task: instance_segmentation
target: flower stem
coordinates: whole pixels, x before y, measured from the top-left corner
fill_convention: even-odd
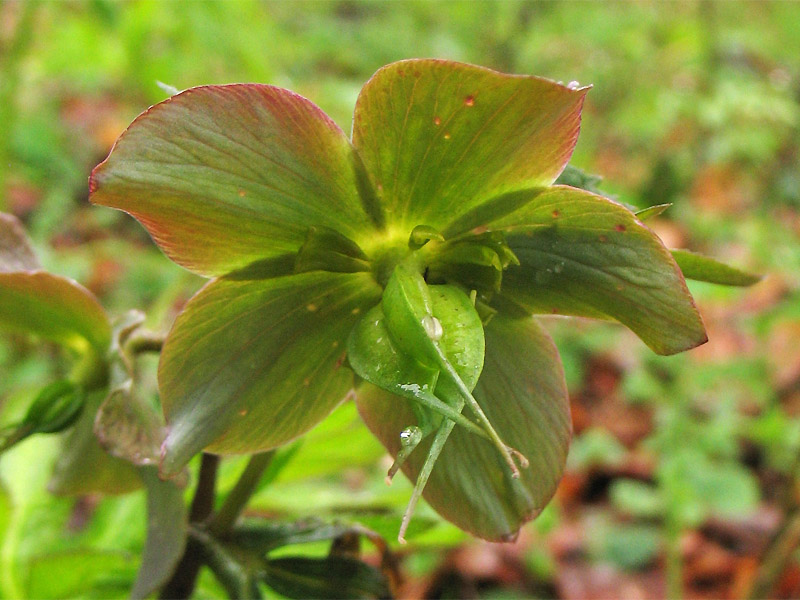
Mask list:
[[[266,452],[252,455],[244,471],[231,491],[220,509],[209,524],[209,531],[218,537],[224,537],[231,529],[254,492],[264,472],[271,462],[275,454],[274,449]]]
[[[183,556],[179,562],[173,575],[161,590],[159,598],[164,599],[182,599],[190,597],[194,589],[199,571],[204,559],[203,547],[190,535]],[[189,517],[190,524],[202,523],[211,515],[214,506],[216,477],[219,461],[219,456],[203,453],[197,487],[191,505]]]

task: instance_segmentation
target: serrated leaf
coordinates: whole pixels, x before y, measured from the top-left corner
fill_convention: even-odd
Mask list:
[[[506,231],[508,243],[519,259],[520,266],[509,266],[504,273],[501,295],[495,300],[496,306],[511,310],[515,307],[531,312],[604,318],[612,317],[628,327],[658,354],[672,354],[703,344],[707,339],[702,321],[680,271],[660,239],[628,210],[607,198],[569,187],[556,186],[538,194],[520,210],[491,224],[489,228]]]
[[[355,559],[338,556],[330,556],[325,558],[287,557],[267,561],[264,569],[263,580],[270,587],[285,597],[302,599],[306,598],[329,599],[352,598],[368,599],[387,598],[391,595],[385,578],[379,570]]]
[[[563,371],[554,345],[542,328],[532,319],[515,319],[497,314],[486,327],[486,359],[474,395],[501,438],[528,458],[531,466],[521,470],[521,479],[513,479],[502,457],[491,443],[459,427],[453,430],[434,468],[423,495],[438,513],[462,529],[487,540],[508,541],[514,538],[522,524],[535,517],[549,501],[563,472],[571,429]],[[413,418],[408,403],[371,385],[364,385],[357,390],[357,401],[360,413],[369,427],[394,456],[400,448],[399,433]],[[430,444],[427,439],[413,452],[403,469],[411,480],[416,479]]]
[[[183,498],[183,491],[172,481],[160,481],[156,467],[141,467],[140,471],[147,493],[147,511],[148,517],[147,534],[140,567],[131,594],[133,600],[145,598],[163,585],[172,574],[185,549],[188,530],[188,517]]]
[[[671,252],[684,276],[689,279],[730,286],[749,286],[759,282],[763,277],[749,273],[728,265],[709,257],[686,250],[673,249]]]
[[[176,321],[164,347],[159,368],[159,386],[168,427],[161,472],[169,474],[177,472],[194,454],[205,448],[217,453],[251,453],[279,446],[304,433],[331,412],[353,386],[353,372],[344,364],[347,335],[361,314],[380,300],[380,289],[368,273],[341,274],[317,271],[262,280],[248,281],[222,279],[211,282],[191,300]]]
[[[266,85],[246,84],[191,88],[155,106],[139,116],[117,142],[108,158],[94,170],[90,183],[91,202],[124,210],[139,219],[169,258],[195,272],[206,276],[226,274],[255,262],[298,251],[310,226],[326,226],[356,240],[367,238],[380,220],[359,161],[344,133],[315,104],[287,90]]]
[[[473,228],[516,207],[512,191],[551,184],[568,162],[578,135],[581,108],[587,88],[573,89],[541,78],[503,74],[483,68],[449,61],[424,59],[397,62],[381,68],[363,87],[356,104],[353,128],[353,143],[363,160],[387,214],[387,222],[410,231],[417,225],[427,225],[441,230],[448,237]]]
[[[107,315],[93,294],[73,280],[41,271],[28,272],[0,272],[0,326],[36,335],[62,344],[78,352],[86,352],[90,347],[100,354],[107,352],[111,337],[111,331]]]
[[[113,457],[104,451],[94,434],[93,427],[96,413],[104,396],[101,392],[88,396],[81,416],[73,428],[65,436],[62,442],[62,451],[55,465],[53,475],[48,486],[52,493],[60,495],[74,495],[94,493],[115,494],[127,493],[141,487],[142,481],[136,469],[130,462]]]
[[[21,223],[12,215],[5,213],[0,213],[0,273],[6,272],[29,271],[42,269],[34,252],[29,239]]]
[[[160,447],[164,437],[164,428],[159,414],[132,391],[132,381],[128,380],[113,390],[100,406],[94,421],[94,432],[101,446],[111,455],[128,461],[137,466],[158,464],[160,456]]]

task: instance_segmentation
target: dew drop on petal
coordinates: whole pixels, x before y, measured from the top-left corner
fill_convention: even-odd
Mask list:
[[[439,341],[443,334],[443,329],[440,321],[435,317],[431,315],[425,315],[422,319],[422,324],[429,338],[434,341]]]
[[[572,80],[574,81],[570,81],[567,85],[568,88],[574,90],[580,87],[580,85],[578,81]]]
[[[306,309],[310,312],[315,312],[318,310],[318,306],[316,304],[310,303],[306,306]]]
[[[441,124],[441,120],[440,117],[437,116],[433,118],[434,125],[438,126]]]
[[[469,95],[465,97],[464,101],[464,105],[468,107],[470,107],[474,106],[475,100],[474,101],[474,97],[475,96]]]
[[[445,132],[443,136],[445,140],[449,140],[451,138],[451,134],[449,132]]]
[[[246,191],[243,189],[239,189],[238,192],[238,196],[243,198],[244,197],[246,196]]]
[[[400,434],[400,442],[402,447],[412,447],[417,445],[422,440],[422,430],[417,426],[409,426],[402,430]]]

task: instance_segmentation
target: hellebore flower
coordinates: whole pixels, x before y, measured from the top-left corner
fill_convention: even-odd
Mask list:
[[[461,528],[488,540],[509,540],[548,503],[563,472],[571,430],[563,372],[554,344],[531,315],[540,313],[612,318],[632,329],[653,351],[670,355],[705,342],[704,328],[676,262],[660,241],[630,210],[604,197],[580,189],[553,184],[570,159],[579,131],[581,109],[587,89],[440,60],[408,60],[385,66],[364,86],[357,101],[351,140],[313,103],[285,89],[253,84],[195,87],[150,108],[133,122],[91,177],[91,201],[123,210],[137,218],[171,260],[212,280],[190,300],[170,331],[159,365],[159,384],[168,430],[162,449],[161,474],[174,475],[198,452],[251,453],[283,445],[316,425],[353,391],[363,420],[395,458],[435,510]]]

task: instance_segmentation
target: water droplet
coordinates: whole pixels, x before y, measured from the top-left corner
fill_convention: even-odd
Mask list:
[[[438,126],[441,124],[441,120],[440,117],[437,116],[433,118],[434,125]]]
[[[315,312],[318,310],[318,306],[312,303],[311,303],[307,305],[306,308],[309,312]]]
[[[239,189],[238,192],[238,196],[241,197],[245,197],[246,195],[246,191],[243,189]]]
[[[553,210],[552,213],[552,217],[554,218],[558,218],[560,215],[561,214],[559,210]]]
[[[238,414],[241,416],[245,416],[248,412],[248,410],[247,409],[243,409],[238,412]]]
[[[361,309],[359,307],[355,307],[357,308],[352,309],[351,314],[356,315],[360,313]]]
[[[567,85],[568,88],[574,90],[580,87],[580,85],[578,81],[572,80],[574,81],[570,81]]]
[[[608,240],[607,236],[603,235],[600,235],[599,238],[598,238],[601,243],[604,243],[608,241]]]
[[[625,232],[626,230],[626,229],[625,225],[621,224],[617,224],[616,226],[615,224],[615,230],[619,232]]]
[[[449,132],[445,132],[443,136],[445,140],[449,140],[451,138],[451,134]]]
[[[464,101],[464,105],[468,107],[470,107],[474,106],[475,101],[474,96],[470,95],[469,95],[465,97]]]
[[[421,322],[429,338],[434,341],[439,341],[443,334],[443,329],[440,321],[435,317],[431,315],[425,315]]]
[[[513,543],[517,540],[519,535],[519,531],[515,531],[517,532],[503,534],[500,538],[501,541],[507,543]]]
[[[417,426],[409,426],[400,432],[400,442],[402,447],[414,447],[422,440],[422,430]]]

